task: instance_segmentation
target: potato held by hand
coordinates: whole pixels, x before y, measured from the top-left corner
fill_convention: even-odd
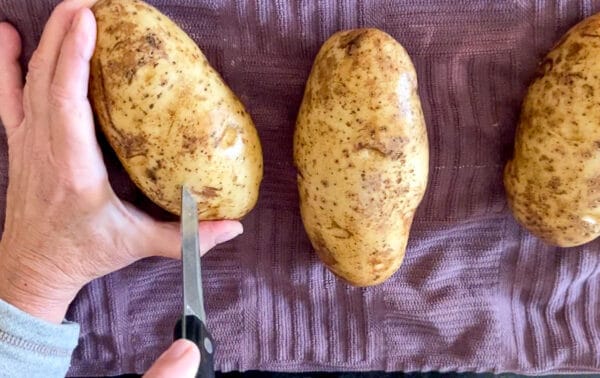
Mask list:
[[[135,0],[104,0],[93,6],[98,30],[96,48],[91,64],[90,95],[103,131],[133,181],[151,200],[172,213],[179,214],[181,185],[185,183],[190,185],[197,199],[200,219],[239,219],[252,209],[257,200],[259,187],[262,177],[262,153],[258,136],[250,116],[192,40],[168,18],[146,3]]]
[[[516,136],[514,157],[505,167],[504,180],[509,204],[517,220],[532,233],[549,243],[564,247],[580,245],[600,236],[600,60],[600,13],[583,21],[571,29],[546,57],[540,66],[539,76],[532,83],[524,100]]]
[[[386,33],[375,29],[359,29],[337,33],[325,42],[317,56],[306,87],[296,126],[294,141],[294,157],[298,172],[298,182],[302,218],[308,235],[316,252],[331,271],[354,285],[365,286],[381,283],[392,275],[402,263],[414,213],[424,194],[428,176],[428,140],[417,88],[417,79],[411,60],[402,46]]]

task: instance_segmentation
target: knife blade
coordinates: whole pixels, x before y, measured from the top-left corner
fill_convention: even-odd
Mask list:
[[[200,243],[198,228],[197,204],[188,187],[184,185],[182,189],[182,205],[181,218],[183,283],[183,313],[175,328],[175,339],[184,338],[192,341],[198,346],[201,356],[199,368],[196,376],[204,378],[214,378],[214,354],[215,348],[214,341],[206,326],[206,314],[204,304],[201,270]]]

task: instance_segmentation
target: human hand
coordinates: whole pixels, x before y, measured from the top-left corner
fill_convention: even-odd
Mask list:
[[[95,135],[92,111],[87,99],[89,62],[94,50],[96,28],[94,16],[89,7],[95,2],[91,0],[70,0],[62,3],[54,10],[45,28],[39,45],[29,63],[29,70],[24,87],[18,60],[21,48],[19,35],[8,23],[0,23],[0,115],[6,131],[9,156],[9,179],[5,225],[0,246],[0,298],[37,317],[56,323],[63,321],[68,306],[82,286],[94,279],[126,266],[142,258],[156,255],[177,258],[180,254],[179,224],[158,222],[118,199],[111,187]],[[242,232],[242,225],[236,221],[202,222],[199,227],[204,252],[221,242],[229,240]]]
[[[179,339],[174,342],[157,360],[145,374],[143,378],[168,378],[173,377],[190,378],[194,378],[197,372],[200,362],[200,352],[197,346],[190,341],[183,339]]]

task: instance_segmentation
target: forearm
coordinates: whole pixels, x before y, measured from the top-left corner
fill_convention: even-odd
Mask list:
[[[77,344],[80,327],[74,323],[64,322],[66,310],[74,295],[74,290],[65,290],[54,286],[61,280],[47,268],[43,270],[37,269],[35,265],[27,264],[24,252],[10,255],[11,250],[6,250],[4,242],[0,242],[0,377],[64,377],[69,367],[72,353]]]
[[[27,252],[14,248],[7,248],[3,239],[0,243],[0,299],[25,312],[39,319],[59,325],[64,319],[68,307],[80,288],[75,286],[58,285],[64,282],[68,282],[68,278],[62,276],[60,271],[56,272],[49,266],[45,266],[33,256],[27,257]]]
[[[69,367],[72,353],[77,344],[79,332],[79,325],[75,323],[65,322],[61,324],[53,324],[34,317],[22,311],[0,299],[0,377],[15,377],[19,376],[36,377],[64,377]]]

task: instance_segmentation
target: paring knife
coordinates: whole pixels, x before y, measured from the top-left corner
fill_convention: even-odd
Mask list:
[[[214,378],[214,357],[215,346],[214,341],[206,326],[206,315],[204,305],[201,274],[200,253],[200,244],[198,228],[197,204],[188,187],[184,185],[182,189],[182,201],[181,222],[182,244],[183,280],[183,316],[177,323],[175,327],[175,339],[184,338],[192,341],[199,346],[201,357],[200,365],[196,376],[203,378]]]

